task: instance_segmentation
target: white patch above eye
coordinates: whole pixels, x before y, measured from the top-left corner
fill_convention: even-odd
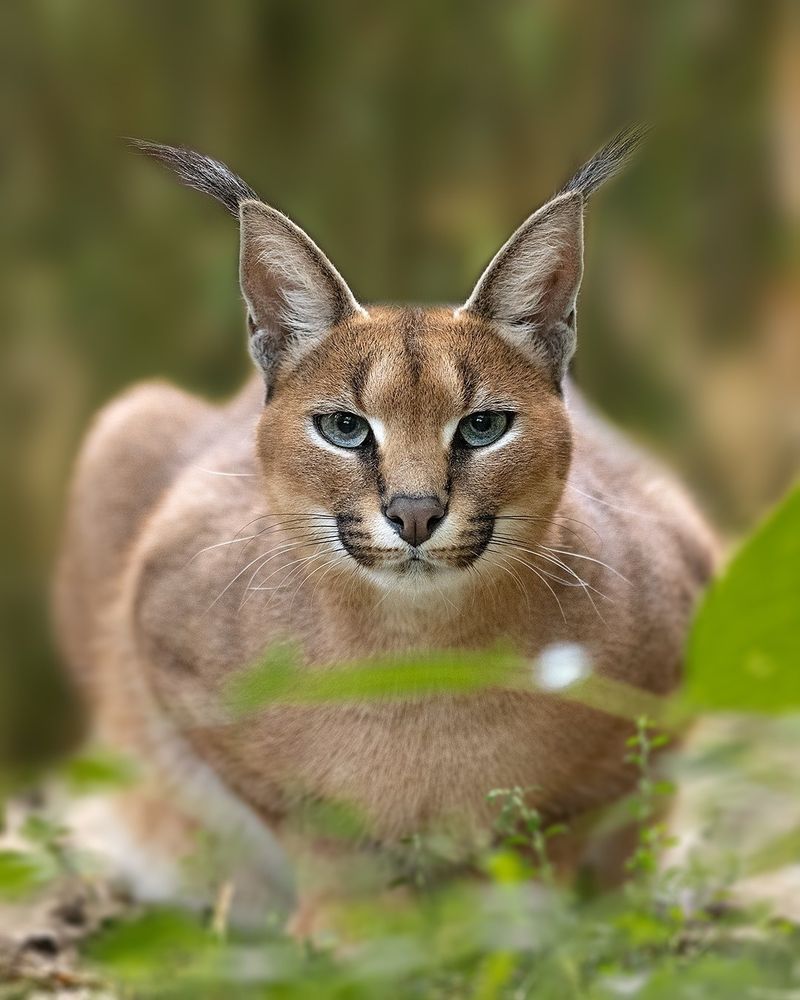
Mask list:
[[[386,429],[384,424],[380,419],[373,417],[368,419],[375,440],[379,446],[383,445],[386,439]]]
[[[447,422],[444,427],[442,433],[442,442],[445,448],[449,448],[451,445],[457,428],[462,418],[463,417],[457,417],[452,420]]]

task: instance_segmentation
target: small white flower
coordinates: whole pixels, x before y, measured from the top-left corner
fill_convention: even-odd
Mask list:
[[[543,650],[533,667],[533,679],[536,686],[542,689],[551,691],[564,689],[587,677],[591,672],[591,664],[585,647],[573,642],[561,642],[552,644]]]

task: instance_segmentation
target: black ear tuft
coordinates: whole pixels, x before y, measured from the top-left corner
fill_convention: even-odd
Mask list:
[[[586,200],[596,189],[622,169],[640,146],[650,131],[650,125],[634,125],[620,131],[587,162],[582,166],[557,194],[580,192]]]
[[[251,187],[224,164],[212,158],[188,149],[167,146],[136,139],[129,139],[130,143],[134,148],[148,156],[163,163],[173,171],[184,184],[201,192],[210,195],[223,204],[233,215],[238,217],[240,202],[247,200],[260,200]]]

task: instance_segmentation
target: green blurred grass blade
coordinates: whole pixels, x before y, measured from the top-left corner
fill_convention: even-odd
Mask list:
[[[291,647],[276,646],[271,649],[260,663],[237,674],[228,687],[228,704],[234,712],[247,712],[276,703],[293,703],[297,704],[370,699],[411,699],[444,693],[463,694],[478,691],[487,687],[530,686],[530,671],[522,657],[503,651],[462,651],[404,655],[351,662],[334,668],[307,670],[298,668],[296,655]]]
[[[77,795],[116,790],[132,783],[136,777],[136,768],[133,761],[114,752],[102,748],[98,748],[74,756],[65,761],[60,769],[60,774],[73,794]]]
[[[24,897],[36,890],[56,876],[57,870],[53,861],[44,854],[3,849],[0,853],[0,899],[15,899]]]
[[[693,708],[704,710],[759,711],[771,713],[800,709],[800,489],[798,485],[745,543],[720,579],[712,585],[696,617],[689,643],[686,699]]]

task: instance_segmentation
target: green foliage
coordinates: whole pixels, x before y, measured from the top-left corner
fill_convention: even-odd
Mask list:
[[[227,702],[234,712],[248,712],[282,702],[301,704],[364,699],[412,699],[440,693],[464,694],[492,686],[520,686],[530,684],[530,672],[520,656],[499,651],[456,651],[422,655],[418,653],[366,660],[313,671],[299,669],[296,653],[291,646],[277,646],[271,648],[259,663],[237,674],[229,686]]]
[[[534,859],[534,866],[529,872],[529,877],[541,879],[544,883],[552,885],[554,881],[554,873],[548,854],[548,842],[554,837],[567,831],[566,824],[547,824],[538,809],[529,805],[527,799],[529,795],[535,789],[523,789],[517,786],[510,789],[494,789],[488,795],[489,802],[500,802],[501,808],[495,822],[495,828],[506,847],[530,850]],[[498,870],[495,866],[495,875]]]
[[[669,738],[666,733],[654,733],[654,724],[645,717],[639,717],[636,732],[627,741],[629,751],[625,759],[636,767],[639,774],[635,793],[630,800],[630,806],[638,828],[638,845],[627,862],[628,871],[641,876],[651,875],[655,872],[664,848],[671,845],[664,824],[657,820],[659,801],[673,792],[673,786],[668,782],[656,780],[653,773],[653,753],[668,744]]]
[[[0,898],[12,899],[26,896],[52,879],[56,873],[56,868],[51,858],[44,852],[31,853],[27,851],[3,850],[0,854]]]
[[[133,782],[136,776],[136,767],[129,759],[106,750],[96,749],[90,752],[75,755],[62,764],[59,770],[60,775],[72,793],[77,795],[95,792],[112,791]]]
[[[696,617],[688,649],[688,675],[684,699],[696,710],[716,710],[782,712],[800,709],[800,487],[796,487],[741,548],[721,577],[712,585]]]
[[[90,956],[96,971],[144,998],[213,997],[228,989],[238,996],[349,998],[481,998],[485,1000],[541,1000],[558,997],[609,998],[629,995],[678,998],[722,996],[723,983],[786,988],[796,981],[793,965],[800,938],[796,930],[778,926],[769,932],[741,936],[742,921],[712,920],[701,912],[685,918],[680,911],[624,892],[585,902],[565,890],[531,885],[527,864],[492,866],[488,884],[453,883],[392,906],[373,898],[350,902],[347,912],[349,940],[335,949],[299,944],[274,931],[250,936],[234,931],[222,942],[204,920],[180,912],[152,909],[138,919],[112,927],[91,945]]]
[[[155,908],[138,919],[117,924],[88,949],[88,957],[102,966],[107,974],[118,981],[134,986],[147,986],[158,991],[159,996],[182,995],[197,981],[207,981],[213,976],[214,964],[218,957],[218,943],[210,931],[189,914],[181,911]]]

